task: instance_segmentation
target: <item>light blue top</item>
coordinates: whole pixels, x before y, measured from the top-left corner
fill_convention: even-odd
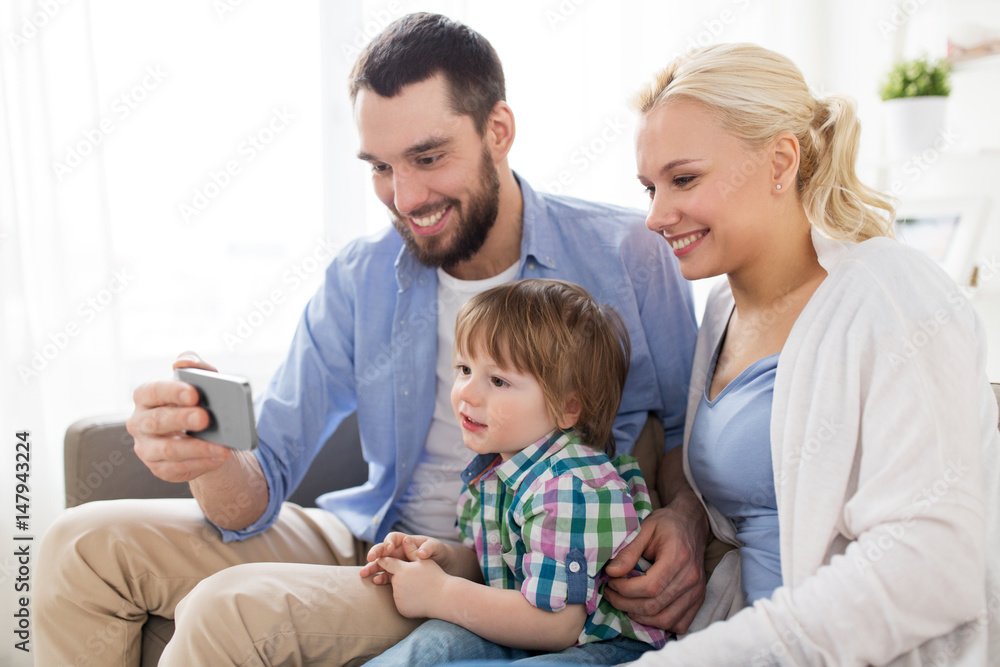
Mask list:
[[[775,354],[754,362],[732,381],[712,401],[708,397],[712,381],[711,370],[692,427],[689,445],[690,471],[706,500],[734,523],[737,537],[741,542],[741,585],[747,606],[759,598],[769,598],[782,583],[780,562],[779,527],[771,452],[770,429],[773,390],[779,355]],[[709,368],[715,369],[714,359]]]
[[[269,488],[269,504],[259,520],[241,531],[222,530],[225,541],[249,537],[266,529],[276,518],[282,502],[298,484],[321,446],[348,415],[357,410],[364,457],[370,469],[366,484],[322,495],[317,505],[335,513],[361,540],[380,541],[399,518],[394,506],[407,487],[424,445],[433,413],[436,386],[437,270],[418,263],[404,248],[398,233],[391,228],[349,243],[327,268],[324,283],[308,304],[294,336],[288,356],[256,403],[260,444],[256,452]],[[518,278],[558,278],[583,285],[598,300],[614,307],[625,320],[631,340],[631,366],[614,432],[619,451],[629,454],[650,410],[659,414],[666,430],[666,448],[680,445],[696,334],[696,326],[689,284],[683,280],[668,245],[645,228],[642,212],[535,192],[519,177],[524,207]]]

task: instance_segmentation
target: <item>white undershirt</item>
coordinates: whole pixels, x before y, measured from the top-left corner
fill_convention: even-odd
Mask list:
[[[462,485],[460,474],[476,455],[464,446],[460,428],[455,418],[450,396],[454,378],[452,355],[455,322],[459,309],[472,297],[486,290],[511,281],[517,276],[518,262],[496,276],[483,280],[459,280],[438,268],[438,317],[435,409],[423,452],[414,471],[413,478],[398,503],[400,518],[396,528],[404,532],[431,536],[452,541],[456,540],[455,528],[457,501]]]

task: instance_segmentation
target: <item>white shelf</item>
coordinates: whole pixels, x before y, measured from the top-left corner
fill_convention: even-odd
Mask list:
[[[1000,53],[990,55],[957,62],[952,64],[953,71],[957,73],[967,71],[990,67],[1000,67]]]

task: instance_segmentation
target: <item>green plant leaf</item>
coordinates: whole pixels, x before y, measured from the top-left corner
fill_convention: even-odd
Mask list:
[[[913,60],[898,62],[891,68],[884,79],[879,91],[883,101],[892,99],[927,96],[946,96],[950,94],[950,85],[949,80],[951,69],[950,65],[944,58],[931,62],[927,56]]]

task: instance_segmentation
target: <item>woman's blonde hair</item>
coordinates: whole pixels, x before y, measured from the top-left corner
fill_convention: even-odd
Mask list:
[[[615,445],[612,429],[620,404],[630,362],[630,343],[627,328],[619,314],[612,307],[597,303],[584,288],[567,282],[549,279],[528,279],[502,285],[479,294],[467,302],[459,312],[456,322],[455,354],[474,357],[484,352],[500,366],[533,376],[541,387],[549,414],[557,422],[561,420],[566,399],[574,395],[580,403],[580,413],[575,428],[583,444],[614,457]]]
[[[782,132],[792,132],[800,143],[800,161],[796,187],[809,221],[828,237],[840,240],[860,241],[877,236],[894,237],[894,205],[888,197],[865,185],[858,179],[855,169],[860,137],[860,125],[854,101],[850,97],[835,95],[818,99],[809,89],[800,70],[785,56],[753,44],[722,44],[705,48],[675,59],[633,98],[633,104],[640,113],[645,114],[672,101],[687,99],[704,105],[728,132],[754,151],[766,147]]]

